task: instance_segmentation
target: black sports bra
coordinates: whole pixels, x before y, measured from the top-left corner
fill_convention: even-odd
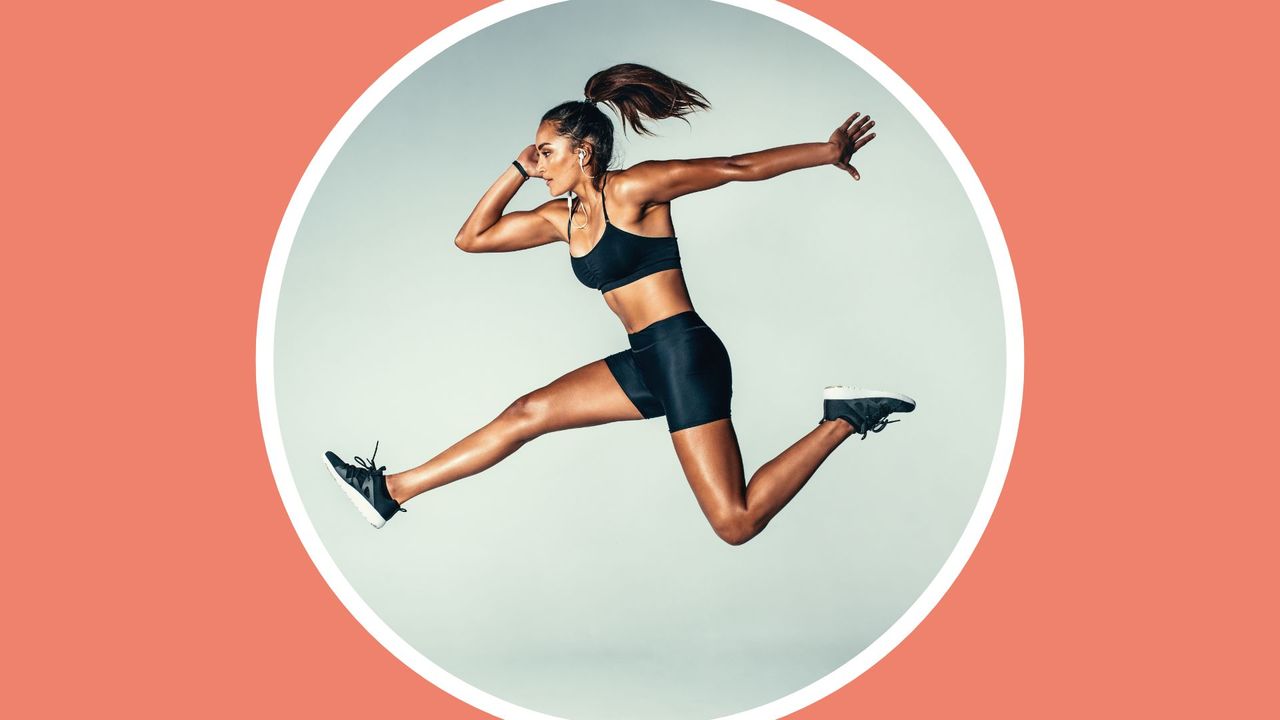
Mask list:
[[[595,247],[585,255],[580,257],[570,255],[572,269],[579,280],[587,287],[600,290],[602,294],[640,279],[648,275],[664,270],[681,267],[676,236],[659,238],[637,235],[614,226],[609,221],[602,182],[601,198],[606,227]],[[576,198],[571,206],[567,236],[571,234]]]

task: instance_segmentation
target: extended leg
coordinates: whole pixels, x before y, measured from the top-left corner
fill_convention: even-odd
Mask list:
[[[748,485],[745,481],[739,444],[730,419],[726,418],[675,432],[671,435],[679,460],[699,504],[718,536],[732,545],[742,544],[761,532],[768,523],[799,491],[833,450],[855,432],[848,422],[836,421],[823,422],[771,461],[767,462],[754,473]]]
[[[642,419],[642,415],[623,391],[604,360],[597,360],[562,376],[546,386],[518,398],[493,420],[418,467],[387,476],[388,489],[394,499],[401,504],[426,491],[480,472],[494,465],[534,438],[553,431],[598,425],[616,421]]]

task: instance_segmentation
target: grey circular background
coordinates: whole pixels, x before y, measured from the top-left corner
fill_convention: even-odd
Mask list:
[[[291,248],[280,296],[275,337],[276,399],[288,462],[308,516],[338,567],[367,604],[412,647],[464,682],[517,705],[563,717],[713,717],[758,706],[800,689],[848,662],[899,618],[938,572],[969,520],[991,464],[1003,400],[1005,346],[999,291],[985,238],[957,177],[917,121],[874,79],[843,56],[798,30],[752,12],[715,3],[660,1],[634,6],[620,2],[570,2],[526,12],[464,39],[435,57],[391,92],[354,132],[319,183]],[[366,457],[380,439],[379,462],[395,472],[420,463],[495,417],[514,397],[627,346],[625,332],[599,296],[575,281],[563,242],[517,253],[470,255],[455,249],[452,237],[485,190],[532,137],[542,111],[580,96],[587,76],[618,61],[649,64],[703,91],[713,110],[654,125],[660,138],[617,138],[619,168],[647,159],[731,155],[792,143],[822,141],[855,109],[875,116],[877,139],[855,157],[861,183],[830,167],[802,170],[761,183],[735,183],[672,203],[685,273],[696,308],[727,344],[734,366],[734,418],[748,474],[808,432],[820,418],[823,385],[848,384],[904,392],[920,401],[920,409],[883,433],[842,445],[763,534],[742,547],[725,546],[711,531],[685,482],[661,418],[544,435],[492,469],[416,498],[387,528],[373,532],[335,488],[319,462],[324,449]],[[527,209],[548,198],[542,183],[529,183],[507,209]]]

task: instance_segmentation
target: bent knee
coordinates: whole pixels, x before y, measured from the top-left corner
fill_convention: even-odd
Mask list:
[[[757,535],[760,530],[745,512],[725,513],[709,518],[714,532],[726,543],[733,546],[743,545]]]

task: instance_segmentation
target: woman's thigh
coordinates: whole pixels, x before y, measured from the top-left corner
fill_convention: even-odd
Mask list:
[[[746,509],[746,486],[743,463],[738,440],[731,419],[725,418],[675,432],[670,435],[681,466],[700,507],[717,533],[732,532],[734,524]]]
[[[520,397],[509,406],[504,414],[522,426],[526,435],[534,436],[565,429],[593,426],[619,421],[644,419],[644,415],[624,390],[605,359],[600,359],[566,373],[548,384]]]

